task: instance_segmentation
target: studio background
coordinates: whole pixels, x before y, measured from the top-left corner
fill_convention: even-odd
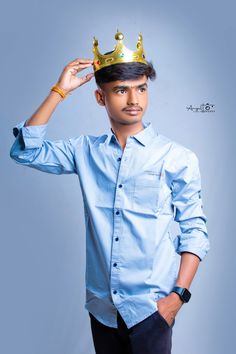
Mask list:
[[[99,47],[102,53],[113,49],[115,42],[114,36],[117,28],[124,33],[126,46],[134,51],[139,31],[142,32],[147,59],[152,61],[157,72],[157,79],[149,84],[149,107],[143,119],[151,121],[157,131],[193,150],[199,158],[202,181],[202,196],[211,246],[209,253],[200,265],[191,287],[192,295],[191,301],[182,307],[176,318],[176,323],[173,330],[173,354],[234,354],[233,344],[235,323],[234,295],[235,291],[235,244],[233,197],[235,181],[235,122],[234,118],[235,86],[235,10],[233,1],[216,2],[212,1],[122,1],[115,2],[49,1],[23,0],[19,2],[10,0],[1,4],[0,25],[1,47],[1,143],[1,218],[0,277],[1,281],[0,304],[0,352],[6,354],[94,354],[88,314],[84,308],[85,296],[85,231],[82,198],[77,175],[53,175],[18,165],[11,159],[9,153],[14,140],[12,129],[19,122],[30,117],[46,97],[52,85],[56,83],[65,65],[77,57],[92,58],[92,46],[93,36],[99,39]],[[49,123],[46,139],[62,139],[83,134],[101,135],[111,128],[105,108],[98,106],[94,97],[95,81],[91,80],[88,84],[82,86],[58,106]],[[214,112],[195,112],[187,109],[190,105],[197,107],[205,103],[214,104]]]

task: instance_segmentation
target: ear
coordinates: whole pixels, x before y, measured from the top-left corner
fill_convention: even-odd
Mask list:
[[[105,98],[101,89],[98,89],[94,91],[95,95],[95,96],[98,104],[102,106],[105,106]]]

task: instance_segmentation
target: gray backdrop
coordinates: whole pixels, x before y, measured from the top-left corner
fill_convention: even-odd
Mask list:
[[[235,352],[232,343],[235,322],[234,293],[235,289],[234,258],[235,247],[234,226],[235,213],[233,209],[235,126],[234,120],[235,80],[235,9],[232,1],[219,2],[202,0],[154,1],[83,2],[70,0],[66,1],[9,0],[1,5],[0,24],[1,48],[1,140],[1,220],[0,277],[1,281],[0,302],[0,352],[6,354],[94,354],[88,314],[84,308],[85,294],[85,235],[82,198],[77,175],[51,175],[18,165],[9,157],[9,151],[14,139],[12,127],[22,120],[29,118],[44,99],[66,64],[77,57],[92,58],[92,40],[94,35],[98,38],[102,52],[111,50],[115,44],[114,35],[117,28],[125,33],[125,44],[131,49],[135,49],[138,33],[142,31],[147,58],[153,62],[157,72],[157,80],[149,83],[150,91],[149,107],[144,118],[151,121],[158,132],[167,136],[193,150],[199,158],[202,178],[202,195],[211,245],[211,250],[202,263],[191,287],[193,295],[190,303],[185,305],[177,315],[173,338],[173,354],[230,354]],[[78,89],[57,108],[50,120],[46,138],[53,140],[85,134],[99,135],[109,128],[109,121],[104,108],[97,105],[94,95],[96,81],[92,81]],[[187,110],[186,106],[198,107],[204,103],[214,104],[214,112],[203,113]]]

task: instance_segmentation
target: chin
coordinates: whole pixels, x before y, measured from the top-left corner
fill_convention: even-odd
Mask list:
[[[124,115],[117,117],[113,117],[109,116],[111,121],[113,121],[115,123],[126,125],[132,125],[130,124],[140,123],[142,120],[143,115],[137,116],[133,116]]]
[[[127,117],[119,119],[119,121],[120,123],[130,125],[130,124],[139,123],[142,119],[135,117],[134,117],[130,116],[132,117],[125,118]]]

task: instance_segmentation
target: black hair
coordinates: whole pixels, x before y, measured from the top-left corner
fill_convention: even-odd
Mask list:
[[[109,65],[111,66],[104,67],[95,72],[95,81],[99,87],[102,83],[105,83],[119,80],[123,81],[128,80],[134,80],[144,75],[149,79],[153,81],[156,77],[156,72],[151,62],[147,62],[147,64],[136,62],[132,62],[128,63],[120,63]],[[113,52],[109,52],[104,55],[112,53]]]

